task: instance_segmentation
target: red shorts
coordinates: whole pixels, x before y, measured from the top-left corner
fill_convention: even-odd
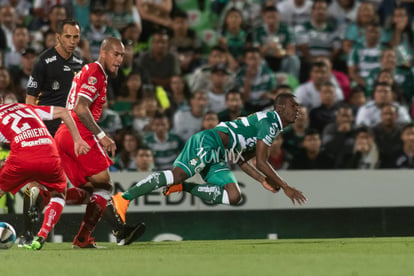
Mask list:
[[[4,166],[0,170],[0,188],[4,191],[8,191],[15,195],[23,186],[32,181],[36,181],[46,187],[50,191],[55,190],[61,194],[66,189],[67,183],[65,174],[61,165],[61,162],[58,156],[50,156],[50,151],[48,151],[47,155],[41,156],[37,153],[34,153],[31,158],[28,158],[19,154],[11,154],[6,161]]]
[[[102,147],[99,142],[92,133],[81,133],[82,138],[90,145],[91,149],[86,155],[82,155],[76,156],[74,150],[74,145],[72,137],[66,125],[62,124],[59,128],[55,135],[55,140],[57,145],[63,168],[70,182],[76,187],[78,187],[88,182],[87,177],[89,177],[99,173],[109,168],[113,163]]]

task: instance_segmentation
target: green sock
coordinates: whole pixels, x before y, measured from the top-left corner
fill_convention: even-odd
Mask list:
[[[190,182],[183,182],[183,190],[206,201],[210,203],[219,204],[223,204],[223,187],[217,185],[211,184],[198,184]]]
[[[166,178],[165,173],[163,172],[155,172],[150,175],[144,179],[140,181],[123,193],[122,196],[125,199],[131,200],[141,196],[149,193],[154,190],[167,185],[168,184]]]

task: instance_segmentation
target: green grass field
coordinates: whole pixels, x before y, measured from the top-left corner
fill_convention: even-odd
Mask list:
[[[367,275],[414,275],[414,238],[363,238],[359,239],[316,239],[294,240],[225,240],[203,241],[161,242],[138,242],[128,246],[120,247],[113,243],[98,243],[108,247],[100,250],[92,249],[73,250],[70,243],[61,243],[57,244],[49,243],[40,251],[28,251],[15,246],[8,250],[0,250],[0,255],[2,262],[0,266],[0,275],[54,275],[62,276],[73,275],[81,276],[110,275],[161,275],[165,276],[174,275],[251,275],[255,276],[270,275],[294,276],[311,275],[327,275],[331,276],[346,275],[352,276]]]

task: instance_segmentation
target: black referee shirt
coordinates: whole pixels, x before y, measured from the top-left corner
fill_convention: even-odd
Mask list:
[[[76,73],[80,71],[83,65],[83,61],[79,58],[73,55],[67,60],[66,60],[60,56],[54,47],[46,50],[39,56],[28,82],[27,87],[27,94],[36,97],[40,95],[38,105],[52,105],[65,107],[68,94],[71,87],[73,78]]]

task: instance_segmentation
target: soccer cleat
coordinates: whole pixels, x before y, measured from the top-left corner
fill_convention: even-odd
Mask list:
[[[25,247],[23,246],[28,245],[30,246],[33,240],[33,235],[31,231],[26,231],[24,234],[19,237],[19,241],[17,246],[20,248]]]
[[[180,184],[175,184],[169,185],[163,188],[163,194],[166,196],[171,195],[169,194],[177,192],[181,192],[183,191],[183,187],[182,183],[178,183]]]
[[[143,235],[146,229],[145,223],[141,222],[136,225],[137,226],[131,227],[133,226],[124,225],[123,229],[120,230],[116,233],[114,233],[115,238],[116,236],[117,241],[117,245],[121,246],[126,245],[128,245],[135,241]]]
[[[72,246],[72,248],[77,249],[83,249],[87,248],[98,249],[106,248],[102,246],[99,246],[95,243],[94,238],[88,237],[90,238],[86,239],[83,237],[81,237],[75,236]]]
[[[24,248],[29,249],[36,250],[40,250],[43,246],[45,244],[45,240],[44,238],[40,236],[35,236],[31,244],[30,245],[26,244],[24,244]]]
[[[118,193],[112,196],[112,201],[117,213],[121,218],[124,223],[125,223],[126,219],[126,214],[129,204],[129,200],[124,199],[121,192],[118,192]]]

